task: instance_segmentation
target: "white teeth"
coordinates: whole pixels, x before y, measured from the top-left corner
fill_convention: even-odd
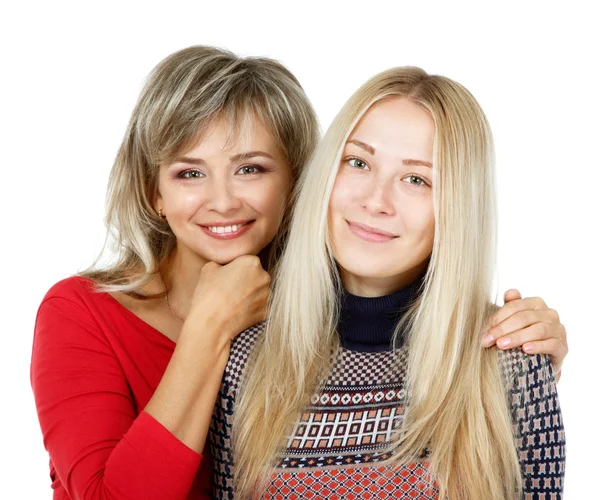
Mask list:
[[[242,224],[237,224],[239,225],[208,227],[208,228],[211,232],[219,234],[236,232],[238,230],[244,225]]]

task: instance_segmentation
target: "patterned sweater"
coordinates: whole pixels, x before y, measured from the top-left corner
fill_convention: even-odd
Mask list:
[[[380,463],[390,456],[390,442],[392,431],[400,424],[406,405],[406,375],[407,349],[403,345],[395,351],[387,350],[375,349],[372,336],[362,345],[355,337],[347,340],[342,333],[342,345],[352,345],[354,350],[342,347],[333,362],[332,369],[322,390],[315,394],[305,412],[299,417],[262,498],[282,499],[370,499],[389,498],[412,499],[435,499],[437,494],[436,484],[429,481],[427,455],[420,461],[396,469]],[[524,482],[524,499],[561,499],[565,461],[564,431],[552,368],[548,358],[540,355],[528,356],[516,349],[511,351],[499,351],[503,374],[508,384],[516,441]],[[213,455],[215,496],[220,499],[234,498],[231,446],[231,426],[236,395],[248,356],[262,328],[258,324],[239,335],[234,342],[215,410],[210,436]],[[397,318],[387,315],[391,326]],[[353,314],[341,316],[349,320]],[[364,317],[364,307],[358,313]]]

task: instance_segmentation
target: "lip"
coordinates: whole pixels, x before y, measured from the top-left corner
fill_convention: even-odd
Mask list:
[[[385,243],[399,237],[383,230],[355,222],[346,220],[349,228],[355,235],[366,241],[376,243]]]
[[[206,224],[199,224],[199,226],[205,234],[215,239],[220,240],[228,240],[235,239],[241,236],[249,230],[252,226],[255,220],[237,220],[235,221],[217,222],[213,222]],[[211,227],[223,227],[235,225],[239,225],[243,225],[237,231],[229,233],[214,233],[207,228]]]

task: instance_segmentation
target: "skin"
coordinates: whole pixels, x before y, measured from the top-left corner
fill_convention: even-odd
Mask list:
[[[115,298],[145,321],[176,343],[171,360],[154,394],[145,409],[186,445],[199,453],[203,451],[215,401],[229,355],[231,343],[238,333],[266,318],[270,279],[256,255],[271,242],[279,227],[293,180],[290,168],[265,125],[256,119],[249,138],[243,144],[230,138],[226,124],[219,121],[214,123],[189,151],[173,161],[161,166],[154,209],[164,215],[176,238],[176,247],[144,292],[155,295],[168,289],[170,311],[164,298],[140,300],[121,294],[114,294]],[[374,226],[385,223],[386,230],[403,231],[420,250],[408,266],[393,268],[393,278],[389,278],[376,259],[365,264],[352,253],[341,259],[345,281],[350,291],[357,294],[382,294],[409,282],[422,270],[431,245],[433,228],[431,217],[429,188],[420,186],[415,176],[426,178],[432,174],[428,166],[387,165],[399,153],[384,143],[376,143],[377,155],[384,154],[380,176],[385,188],[380,190],[374,182],[354,193],[361,175],[371,175],[369,171],[357,171],[355,162],[342,168],[335,191],[340,206],[332,211],[332,221],[346,239],[353,237],[337,218],[347,216]],[[252,222],[242,235],[233,239],[217,239],[207,233],[207,227],[222,224],[230,225],[239,222]],[[404,142],[405,154],[430,161],[431,133],[426,144],[417,144],[420,134],[413,134],[413,142]],[[493,331],[510,327],[508,320],[520,312],[522,307],[502,308]],[[382,113],[377,115],[378,120],[395,120],[382,103]],[[346,156],[363,154],[363,149],[353,143]],[[412,209],[399,208],[393,199],[398,194]],[[374,280],[368,280],[369,265],[379,265]],[[420,115],[420,126],[426,129],[431,119]],[[344,191],[354,209],[344,208]],[[367,135],[360,139],[372,143],[374,139]],[[396,250],[406,250],[398,240]],[[509,304],[520,304],[519,298]],[[259,151],[267,155],[249,154]],[[548,324],[556,327],[556,321]]]
[[[140,301],[121,294],[113,295],[125,306],[176,343],[174,353],[157,389],[145,409],[191,449],[201,453],[204,447],[214,404],[229,355],[231,342],[238,333],[265,319],[269,292],[270,278],[256,255],[271,242],[279,227],[292,181],[291,170],[282,153],[264,124],[256,120],[250,137],[243,143],[231,140],[225,122],[216,121],[190,150],[170,163],[161,165],[155,209],[163,213],[177,240],[176,248],[144,292],[161,293],[167,288],[171,313],[164,298]],[[229,225],[241,221],[250,223],[240,236],[233,239],[219,239],[208,234],[206,228],[222,224]]]
[[[220,119],[200,140],[192,150],[180,156],[170,164],[161,166],[156,207],[166,212],[169,225],[177,237],[177,258],[183,263],[198,266],[210,261],[225,264],[242,255],[256,255],[276,235],[282,216],[286,197],[281,195],[289,190],[291,183],[291,172],[282,153],[267,129],[261,122],[257,121],[252,139],[243,150],[240,144],[234,143],[226,151],[224,147],[229,135],[227,123]],[[252,221],[252,230],[234,240],[219,240],[207,235],[203,228],[216,223],[241,220]],[[256,153],[246,159],[238,158],[240,154],[248,155],[249,151]]]
[[[344,148],[329,207],[329,223],[334,254],[346,289],[352,294],[369,297],[386,295],[407,285],[424,271],[433,246],[434,222],[431,167],[433,150],[434,122],[429,113],[405,98],[394,97],[384,99],[371,107],[352,132]],[[482,345],[488,347],[496,345],[501,349],[509,349],[523,345],[524,352],[549,354],[558,373],[568,350],[565,330],[555,310],[549,309],[541,298],[522,298],[518,290],[511,289],[504,294],[505,305],[495,313],[482,335]],[[373,235],[373,231],[384,232],[386,235]]]
[[[509,349],[520,346],[527,354],[549,354],[558,380],[561,376],[561,368],[568,351],[568,346],[566,330],[556,310],[549,308],[541,298],[537,297],[523,299],[519,291],[515,289],[509,289],[504,296],[505,305],[493,315],[491,321],[483,335],[482,344],[487,347],[496,345],[501,349]]]
[[[432,116],[405,99],[389,99],[374,105],[352,133],[344,148],[342,159],[330,201],[329,220],[336,259],[340,266],[344,283],[350,293],[369,297],[386,295],[408,284],[424,271],[433,246],[434,218],[431,183],[433,170],[427,165],[432,163],[434,127]],[[377,242],[367,241],[361,235],[369,240],[369,227],[389,234]]]

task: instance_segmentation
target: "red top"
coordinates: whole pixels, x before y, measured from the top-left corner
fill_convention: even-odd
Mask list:
[[[93,292],[91,280],[73,276],[58,283],[50,289],[40,305],[36,322],[31,367],[31,380],[45,446],[50,456],[50,474],[55,500],[95,499],[162,500],[211,499],[211,461],[186,446],[161,424],[143,410],[156,389],[175,348],[175,343],[139,318],[108,294]]]

